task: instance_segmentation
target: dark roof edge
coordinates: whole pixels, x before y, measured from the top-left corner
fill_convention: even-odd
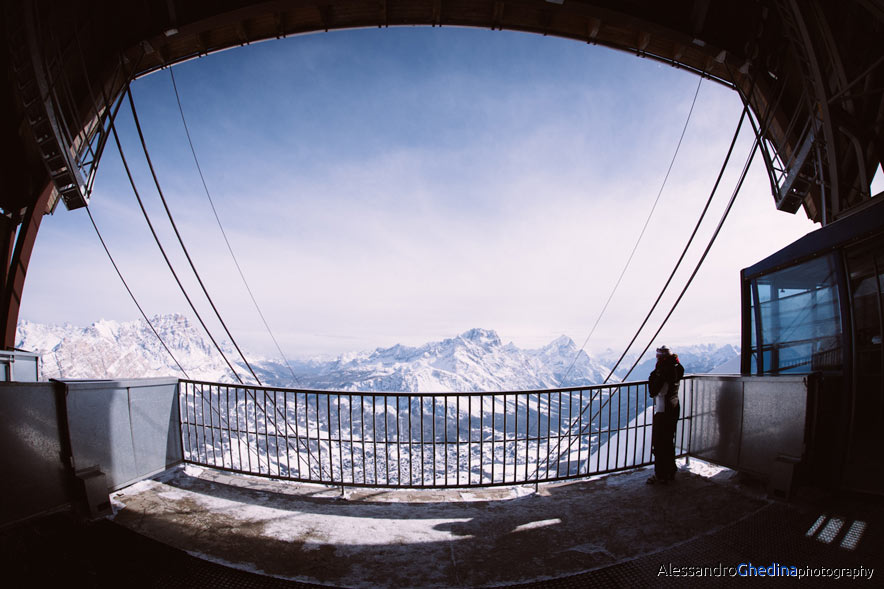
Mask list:
[[[807,234],[768,257],[741,271],[741,276],[745,279],[768,273],[782,267],[790,266],[806,259],[812,258],[884,230],[884,198],[877,198],[872,201],[879,201],[864,209]]]

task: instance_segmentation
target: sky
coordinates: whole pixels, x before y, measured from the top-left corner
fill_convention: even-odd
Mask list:
[[[173,68],[184,113],[211,197],[247,281],[278,342],[289,357],[325,356],[397,344],[417,345],[454,336],[476,326],[497,331],[503,341],[538,348],[564,333],[581,345],[592,331],[586,350],[623,349],[644,317],[672,269],[711,190],[737,124],[742,106],[735,91],[650,59],[572,41],[514,32],[445,28],[389,28],[311,34],[249,45],[179,64]],[[131,88],[151,157],[176,223],[209,291],[238,343],[255,355],[278,355],[236,268],[213,215],[189,147],[167,69],[136,80]],[[740,315],[739,272],[817,227],[805,215],[777,212],[762,161],[757,156],[726,223],[697,277],[655,344],[739,343]],[[67,211],[61,206],[42,225],[28,272],[20,318],[38,322],[87,325],[100,319],[127,321],[140,317],[102,250],[84,210]],[[180,312],[193,316],[152,239],[113,143],[107,144],[89,206],[114,257],[148,315]],[[116,119],[127,161],[164,246],[211,330],[223,335],[188,268],[158,198],[126,104]],[[638,343],[645,345],[687,279],[717,223],[751,147],[752,137],[744,130],[707,218],[672,287]],[[660,193],[660,199],[628,270],[594,332],[593,328]],[[699,83],[699,93],[671,174],[663,183]]]

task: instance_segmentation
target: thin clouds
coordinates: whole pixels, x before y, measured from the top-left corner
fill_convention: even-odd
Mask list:
[[[260,303],[285,349],[299,355],[441,339],[472,327],[492,328],[521,345],[540,345],[563,332],[582,342],[622,266],[665,172],[697,82],[691,75],[622,54],[555,39],[483,31],[398,29],[308,36],[231,51],[181,65],[176,75],[194,141],[218,210]],[[735,94],[705,81],[683,148],[644,245],[590,347],[622,346],[664,280],[716,175],[741,108]],[[166,72],[140,79],[133,89],[163,186],[185,238],[235,334],[246,333],[248,349],[271,352],[217,230],[188,151]],[[758,162],[729,224],[667,334],[676,340],[737,339],[739,328],[738,271],[814,227],[775,211]],[[87,322],[103,317],[130,319],[134,314],[74,214],[61,212],[43,227],[26,289],[23,317],[33,320]],[[92,209],[151,314],[184,310],[143,226],[114,157],[103,161]],[[77,305],[53,305],[47,291],[58,274],[80,277],[68,294]],[[129,134],[127,156],[139,161],[139,186],[161,219],[138,149]]]

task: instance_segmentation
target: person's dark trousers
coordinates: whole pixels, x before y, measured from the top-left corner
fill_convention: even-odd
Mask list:
[[[676,472],[674,440],[680,407],[676,406],[662,413],[655,413],[652,428],[652,441],[655,459],[655,476],[661,480],[672,480]]]

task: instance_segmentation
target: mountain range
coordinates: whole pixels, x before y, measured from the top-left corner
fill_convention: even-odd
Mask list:
[[[250,365],[263,385],[271,386],[350,391],[399,391],[422,392],[530,390],[603,383],[620,354],[610,349],[595,356],[578,349],[572,339],[564,335],[538,349],[522,349],[511,343],[503,343],[494,330],[474,328],[447,339],[414,347],[401,345],[361,352],[346,353],[335,358],[288,361],[248,356]],[[230,368],[202,331],[183,314],[154,316],[151,321],[175,357],[174,361],[143,320],[124,322],[102,320],[85,327],[41,324],[28,321],[19,322],[16,347],[41,354],[43,379],[113,379],[184,375],[175,360],[192,380],[236,382]],[[675,348],[688,373],[739,372],[739,348],[729,345],[704,344]],[[238,374],[245,382],[255,382],[245,365],[229,342],[221,342],[221,348]],[[645,380],[653,365],[653,349],[631,374],[630,380]],[[638,356],[634,354],[624,360],[610,381],[618,382]]]

